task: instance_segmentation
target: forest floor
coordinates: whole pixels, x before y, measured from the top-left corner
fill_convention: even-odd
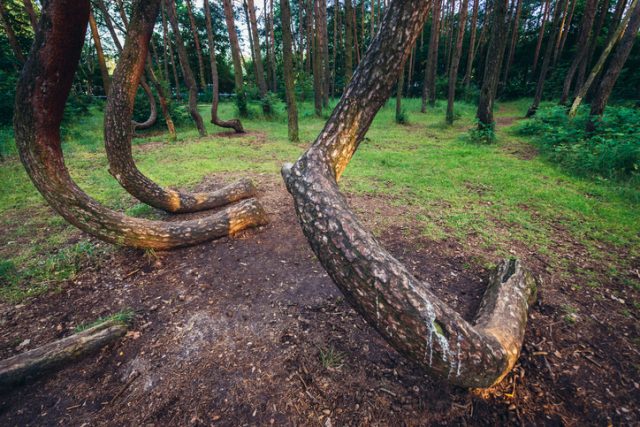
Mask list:
[[[382,110],[340,183],[355,211],[386,248],[467,319],[472,319],[495,262],[505,256],[519,256],[541,282],[538,300],[531,309],[524,347],[515,370],[498,386],[488,390],[464,390],[434,380],[392,349],[343,299],[308,247],[279,174],[281,164],[295,159],[319,132],[324,120],[314,118],[308,105],[301,107],[301,144],[287,143],[285,116],[266,122],[258,116],[244,122],[248,135],[224,136],[210,126],[211,136],[200,139],[185,125],[176,144],[165,143],[157,135],[135,140],[134,153],[141,170],[162,184],[203,191],[242,177],[251,177],[260,189],[259,198],[270,215],[270,225],[198,246],[166,252],[132,250],[102,243],[71,227],[45,205],[15,158],[0,164],[0,348],[0,360],[70,334],[80,326],[124,310],[134,310],[130,331],[123,340],[45,378],[0,395],[0,425],[421,425],[530,423],[551,425],[634,424],[640,421],[640,252],[639,189],[572,177],[539,157],[532,143],[512,132],[526,108],[526,102],[501,104],[498,113],[498,144],[482,147],[468,142],[465,131],[472,126],[473,107],[459,104],[460,117],[452,128],[445,126],[443,104],[426,115],[419,114],[417,101],[408,100],[409,125],[395,126],[391,106]],[[174,219],[136,202],[106,173],[106,160],[101,148],[101,116],[96,112],[67,127],[65,151],[72,175],[97,200],[137,217]],[[232,106],[223,103],[222,117],[231,116]]]

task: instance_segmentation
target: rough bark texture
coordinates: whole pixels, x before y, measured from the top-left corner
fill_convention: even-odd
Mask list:
[[[254,199],[242,202],[213,215],[201,219],[177,222],[152,221],[129,217],[105,207],[85,194],[71,178],[65,165],[61,146],[60,129],[64,109],[78,64],[87,27],[90,6],[88,0],[56,0],[45,2],[32,50],[18,83],[14,119],[15,139],[22,163],[34,184],[53,209],[74,225],[86,232],[108,242],[141,248],[167,249],[195,244],[234,233],[245,228],[266,223],[265,212]],[[138,64],[130,86],[136,88],[144,65]],[[130,115],[122,118],[123,130],[129,130]],[[132,90],[126,95],[132,99],[134,95]]]
[[[200,86],[202,89],[206,88],[206,76],[204,63],[201,44],[199,35],[198,30],[193,12],[193,8],[190,0],[186,0],[186,5],[191,29],[194,39],[195,47],[197,56],[199,71],[199,76]]]
[[[609,97],[617,80],[638,36],[638,32],[640,28],[640,3],[636,3],[635,9],[630,10],[631,17],[628,25],[608,64],[607,68],[596,90],[590,106],[590,120],[588,123],[588,130],[593,130],[594,122],[595,117],[602,115],[606,106]]]
[[[318,259],[348,300],[381,335],[401,353],[412,359],[432,374],[455,384],[468,387],[487,387],[501,380],[516,362],[524,334],[529,300],[533,292],[533,281],[517,261],[511,260],[502,263],[484,298],[484,302],[474,325],[467,322],[433,295],[427,283],[419,281],[398,261],[382,248],[372,234],[365,230],[348,206],[345,198],[339,191],[337,182],[379,110],[387,100],[400,71],[398,65],[406,61],[409,51],[423,27],[428,12],[429,0],[394,0],[387,8],[380,30],[328,122],[311,148],[293,165],[285,165],[282,171],[287,187],[293,198],[302,229]]]
[[[242,63],[239,43],[235,25],[233,6],[231,0],[223,0],[223,7],[229,35],[234,72],[236,99],[240,117],[248,117],[248,112],[246,96],[244,89]]]
[[[95,19],[92,12],[89,16],[89,21],[91,32],[95,47],[99,66],[103,83],[103,87],[105,95],[109,95],[110,83],[110,78],[105,59],[101,41],[99,33]]]
[[[206,24],[208,42],[209,46],[209,55],[211,71],[212,83],[211,123],[224,128],[232,128],[237,133],[244,133],[243,127],[239,119],[221,120],[218,116],[219,94],[219,80],[212,24],[212,20],[210,6],[208,0],[204,0],[204,4]]]
[[[197,97],[198,93],[197,86],[191,67],[189,63],[184,42],[181,35],[176,13],[175,3],[174,0],[166,0],[168,18],[173,30],[176,46],[184,80],[189,92],[189,110],[201,137],[207,135],[203,120],[197,109]]]
[[[572,104],[568,114],[570,118],[574,118],[577,113],[577,110],[596,78],[600,73],[610,53],[613,49],[615,45],[622,36],[629,23],[631,18],[636,16],[640,12],[639,7],[640,4],[638,0],[633,0],[626,15],[621,21],[605,48],[601,54],[598,61],[594,66],[585,82],[580,88]],[[633,37],[637,37],[637,30],[633,33]]]
[[[494,127],[493,110],[499,79],[502,61],[506,43],[506,37],[502,36],[506,33],[507,27],[506,17],[507,9],[507,1],[503,0],[495,0],[493,7],[491,30],[486,56],[483,78],[478,104],[477,114],[478,122],[478,128],[481,130]]]
[[[534,99],[526,114],[526,117],[531,117],[535,114],[542,99],[544,86],[550,66],[556,39],[559,37],[560,10],[561,12],[564,0],[560,0],[555,6],[552,28],[547,44],[547,45],[535,91]]]
[[[120,338],[126,333],[127,326],[121,322],[113,321],[108,321],[94,327],[40,347],[4,360],[0,361],[0,390],[24,383],[25,381],[38,378],[73,361],[90,354]]]
[[[295,142],[299,141],[298,130],[298,116],[295,93],[292,47],[291,22],[291,12],[288,0],[280,0],[282,28],[282,36],[283,44],[282,48],[283,54],[283,68],[288,120],[288,137],[290,141]]]
[[[2,1],[0,1],[0,22],[5,32],[5,34],[17,60],[21,63],[25,63],[25,58],[23,54],[12,27],[9,21],[8,14],[6,9]]]
[[[583,17],[581,23],[579,36],[576,45],[576,53],[569,68],[566,73],[563,85],[563,88],[560,100],[560,104],[565,104],[568,99],[572,83],[573,83],[575,74],[581,64],[585,61],[589,51],[589,44],[588,44],[594,21],[597,8],[597,0],[586,0]]]
[[[449,124],[453,124],[454,118],[454,106],[456,86],[458,75],[458,70],[462,52],[468,9],[468,0],[462,0],[460,9],[457,34],[455,48],[453,53],[449,71],[448,94],[448,99],[446,115],[446,122]]]

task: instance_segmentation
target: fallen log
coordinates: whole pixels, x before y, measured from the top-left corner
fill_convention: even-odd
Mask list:
[[[95,351],[123,336],[128,328],[125,324],[116,320],[109,320],[86,330],[7,359],[0,361],[0,391],[10,387],[41,376]]]

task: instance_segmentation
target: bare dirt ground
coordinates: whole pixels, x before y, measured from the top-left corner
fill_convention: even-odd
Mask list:
[[[638,318],[618,315],[619,301],[594,299],[587,294],[570,295],[585,312],[575,324],[560,307],[572,284],[558,280],[540,257],[524,257],[542,283],[538,302],[532,307],[523,350],[517,367],[500,385],[488,391],[464,390],[436,381],[394,351],[345,301],[315,258],[299,228],[289,196],[277,177],[259,176],[260,198],[272,217],[269,226],[191,248],[153,254],[119,248],[98,266],[88,266],[59,292],[35,298],[22,306],[0,305],[0,355],[1,359],[72,333],[74,327],[125,308],[136,310],[131,330],[123,340],[48,377],[0,395],[0,425],[336,425],[497,425],[507,424],[572,425],[637,424],[640,420]],[[477,255],[452,241],[435,242],[416,236],[419,228],[399,222],[381,234],[381,242],[421,278],[429,279],[438,295],[471,320],[490,275],[477,260]],[[378,219],[398,214],[383,199],[349,197],[356,210],[366,214],[374,205],[382,214],[360,216],[373,229]],[[580,263],[581,249],[568,242],[558,248]],[[32,340],[23,348],[17,345],[27,338]],[[612,278],[609,287],[622,286]],[[213,186],[211,179],[200,190]]]

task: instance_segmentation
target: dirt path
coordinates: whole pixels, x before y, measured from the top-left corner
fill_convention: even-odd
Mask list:
[[[28,349],[69,333],[75,326],[128,307],[137,310],[132,330],[124,340],[48,378],[0,396],[0,425],[418,425],[534,423],[575,425],[638,422],[638,370],[640,355],[631,344],[637,326],[632,318],[627,323],[610,325],[606,317],[614,301],[593,304],[592,314],[600,320],[573,325],[566,322],[554,296],[567,291],[548,283],[542,289],[541,302],[533,307],[523,353],[516,369],[499,387],[488,392],[467,391],[434,381],[395,352],[345,302],[315,258],[300,231],[288,196],[277,177],[260,176],[261,199],[272,216],[270,225],[232,238],[156,255],[120,248],[98,269],[87,269],[58,293],[40,297],[23,306],[0,306],[0,357],[17,353],[16,344],[29,337]],[[436,243],[412,236],[411,224],[394,227],[380,237],[385,246],[423,278],[430,278],[438,295],[470,319],[480,298],[489,275],[470,254],[451,241]],[[373,205],[383,212],[361,217],[370,228],[377,219],[395,215],[385,200],[357,197],[349,198],[357,211],[370,212]],[[536,272],[547,280],[551,275],[537,262]]]

